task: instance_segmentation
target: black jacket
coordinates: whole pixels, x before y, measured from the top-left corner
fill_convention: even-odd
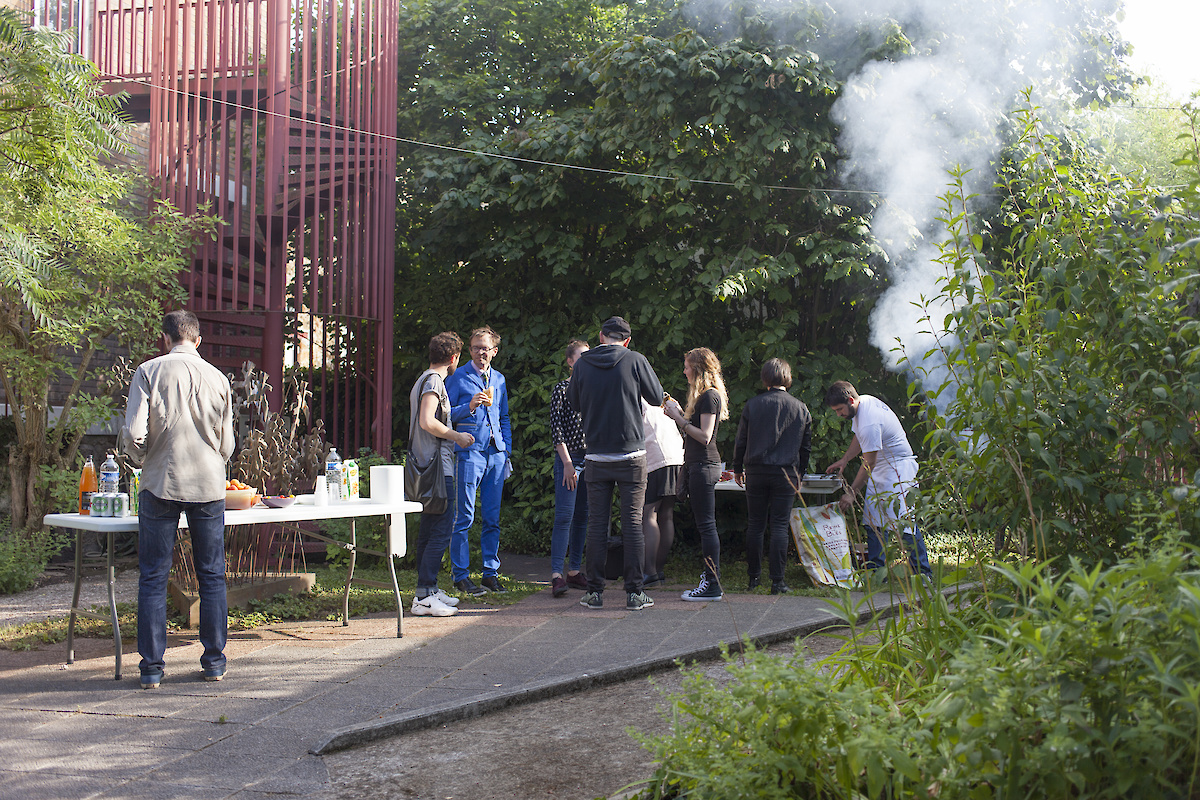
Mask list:
[[[769,471],[780,468],[790,468],[801,475],[807,472],[811,450],[811,415],[806,405],[782,389],[771,389],[751,399],[744,407],[736,436],[732,471],[737,473]]]
[[[663,390],[655,372],[644,356],[621,345],[601,345],[582,353],[574,366],[567,394],[569,405],[581,414],[588,454],[623,454],[644,450],[644,432],[639,400],[644,399],[653,406],[662,405]]]

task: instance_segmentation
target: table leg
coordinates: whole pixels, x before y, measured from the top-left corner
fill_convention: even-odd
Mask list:
[[[397,606],[397,638],[403,638],[402,630],[403,602],[398,585],[398,581],[395,568],[393,549],[389,539],[387,559],[391,576],[392,586]],[[391,520],[389,516],[386,521],[388,528],[388,535],[391,536]]]
[[[122,652],[122,640],[119,625],[117,607],[115,595],[115,566],[114,561],[115,531],[108,531],[107,538],[108,596],[114,635],[115,669],[114,680],[121,680]]]
[[[349,599],[356,559],[356,531],[354,518],[350,520],[350,550],[349,564],[345,583],[345,587],[343,601],[343,627],[348,626]]]
[[[81,591],[82,549],[82,540],[84,532],[80,529],[76,529],[74,561],[74,586],[69,618],[69,623],[67,635],[67,664],[74,664],[74,650],[73,643],[78,604]]]

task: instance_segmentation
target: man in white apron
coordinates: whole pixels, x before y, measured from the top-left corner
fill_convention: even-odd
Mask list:
[[[868,568],[886,567],[885,543],[900,540],[907,552],[910,566],[914,574],[931,575],[926,549],[919,529],[907,515],[906,493],[916,485],[918,464],[898,417],[884,402],[873,396],[859,394],[849,382],[839,380],[831,386],[826,395],[826,403],[841,417],[852,421],[853,438],[843,457],[826,468],[827,473],[841,473],[850,460],[862,453],[862,465],[839,504],[843,513],[848,512],[855,500],[865,489],[863,519],[867,534]]]

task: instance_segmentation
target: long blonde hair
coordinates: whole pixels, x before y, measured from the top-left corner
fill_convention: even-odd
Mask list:
[[[694,413],[697,400],[706,391],[710,389],[717,391],[720,401],[718,420],[727,420],[729,416],[728,408],[729,402],[722,376],[721,365],[715,353],[707,348],[701,347],[685,352],[685,363],[693,368],[695,375],[694,379],[689,385],[685,415],[690,418]]]

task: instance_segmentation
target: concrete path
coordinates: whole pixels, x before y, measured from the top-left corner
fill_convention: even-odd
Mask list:
[[[192,635],[171,636],[166,677],[159,690],[139,690],[134,646],[127,645],[126,678],[113,681],[111,641],[77,640],[77,662],[67,667],[62,644],[27,653],[0,652],[0,795],[24,798],[242,798],[319,794],[331,788],[320,754],[535,699],[647,674],[675,662],[711,656],[721,644],[748,635],[767,642],[796,637],[837,622],[823,600],[790,596],[730,595],[720,603],[690,603],[679,600],[680,587],[652,591],[656,607],[638,612],[626,612],[619,584],[605,592],[606,609],[594,611],[579,606],[580,591],[555,600],[547,589],[508,607],[473,606],[450,618],[404,617],[404,639],[396,639],[394,614],[353,619],[347,628],[336,622],[297,623],[232,634],[228,644],[229,672],[222,683],[204,683],[199,672],[200,645]]]

